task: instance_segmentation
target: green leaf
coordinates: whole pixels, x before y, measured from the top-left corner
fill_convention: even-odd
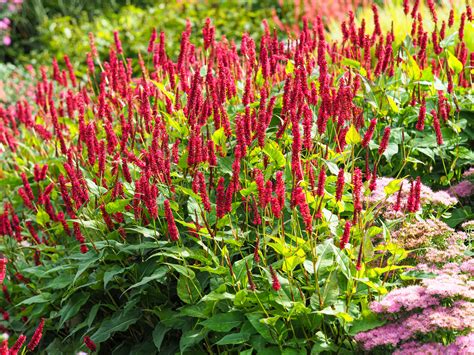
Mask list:
[[[285,72],[286,74],[290,74],[294,72],[294,64],[292,60],[289,60],[288,59],[287,64],[285,68]]]
[[[160,351],[161,347],[164,337],[169,330],[169,329],[170,328],[166,327],[160,323],[158,323],[155,328],[152,334],[153,337],[153,341],[158,351]]]
[[[171,267],[177,271],[180,274],[188,278],[193,279],[195,278],[195,274],[194,271],[189,268],[182,265],[169,263],[164,263],[167,265]]]
[[[218,146],[224,146],[226,141],[226,139],[225,132],[223,127],[221,127],[212,134],[212,141]]]
[[[383,154],[390,163],[392,156],[396,155],[398,152],[398,144],[394,143],[389,143],[386,149]]]
[[[347,144],[351,144],[353,145],[358,144],[362,140],[360,135],[354,125],[351,125],[346,135],[345,139]]]
[[[80,292],[72,295],[72,296],[69,300],[66,305],[62,306],[61,310],[57,314],[61,316],[58,327],[57,329],[61,329],[65,322],[73,317],[78,313],[81,308],[88,300],[90,296],[89,293],[83,294],[85,293]]]
[[[270,330],[270,328],[266,325],[260,322],[260,320],[264,318],[264,314],[262,313],[247,313],[246,316],[247,318],[255,329],[268,343],[275,344],[275,341],[272,336]]]
[[[384,187],[384,191],[387,196],[389,196],[393,194],[398,192],[400,189],[401,184],[403,180],[404,179],[396,179],[394,180],[393,180],[388,184]]]
[[[448,61],[448,66],[455,71],[456,74],[459,74],[463,69],[463,65],[461,61],[449,51],[447,51]]]
[[[316,339],[317,339],[314,345],[311,350],[311,355],[315,354],[326,353],[337,353],[340,349],[335,345],[329,342],[327,336],[325,335],[320,331],[316,333]]]
[[[90,179],[86,178],[85,180],[87,184],[88,188],[88,189],[93,195],[97,197],[102,195],[103,194],[107,193],[108,190],[105,188],[101,186],[99,186],[94,182]]]
[[[417,147],[416,150],[431,158],[434,162],[435,161],[435,157],[433,149],[420,147]]]
[[[455,209],[452,213],[450,217],[446,220],[446,222],[449,226],[453,228],[460,224],[466,220],[469,220],[474,219],[474,210],[473,212],[470,206],[466,206],[464,207]]]
[[[201,325],[205,326],[207,329],[218,332],[228,332],[232,329],[236,327],[240,326],[244,319],[243,314],[237,311],[235,312],[220,313],[213,316],[207,320],[201,322]]]
[[[35,304],[45,303],[50,302],[52,298],[52,294],[50,293],[45,292],[40,294],[29,298],[19,303],[19,305],[26,304],[26,305]]]
[[[156,80],[151,80],[156,87],[174,103],[175,102],[175,98],[173,94],[174,93],[169,92],[165,87],[163,83],[155,81]]]
[[[131,200],[132,199],[120,199],[115,201],[107,203],[105,207],[106,212],[109,214],[117,213],[118,212],[122,212],[125,210],[126,206],[128,206]]]
[[[94,321],[99,309],[101,305],[102,304],[98,303],[93,306],[89,312],[89,315],[87,319],[87,323],[88,327],[91,327],[93,322]]]
[[[386,321],[379,319],[376,315],[371,313],[370,315],[362,319],[358,319],[353,322],[351,327],[350,328],[349,333],[352,337],[358,333],[370,330],[378,327],[381,326],[386,323]]]
[[[458,31],[456,31],[441,41],[440,42],[439,44],[441,48],[447,48],[453,46],[458,35]]]
[[[180,275],[177,285],[177,289],[178,297],[184,302],[190,304],[196,303],[201,297],[201,287],[199,282],[195,279],[190,279],[188,276]]]
[[[102,322],[99,328],[91,337],[94,342],[99,343],[103,342],[110,338],[113,333],[118,332],[126,331],[131,325],[136,323],[141,317],[142,313],[141,309],[135,308],[131,310],[124,310],[117,312],[110,318]]]
[[[397,104],[394,99],[390,96],[387,95],[387,100],[392,111],[396,113],[400,112],[399,111],[399,108]]]
[[[341,62],[342,64],[359,70],[359,71],[363,76],[367,76],[367,72],[366,72],[365,68],[362,67],[360,62],[349,58],[344,58]]]
[[[107,284],[117,275],[121,274],[122,272],[126,270],[126,268],[124,268],[119,265],[113,265],[109,270],[104,273],[103,281],[104,283],[104,289],[107,288]]]
[[[79,264],[79,267],[77,272],[73,280],[74,283],[87,269],[91,267],[99,260],[99,256],[95,255],[87,254],[81,254],[81,258],[83,255],[85,259],[85,261]]]
[[[200,69],[200,76],[204,78],[205,77],[206,77],[208,70],[208,69],[207,65],[203,65]]]
[[[409,77],[413,80],[418,80],[421,78],[422,72],[419,67],[416,61],[411,55],[410,53],[406,52],[408,60],[407,61],[404,66],[407,73]]]
[[[334,162],[328,161],[325,160],[325,164],[326,164],[330,172],[334,175],[338,175],[339,171],[339,169],[337,165]]]
[[[71,281],[71,274],[65,273],[60,275],[47,284],[46,288],[50,288],[54,290],[57,290],[62,289],[70,285]]]
[[[249,340],[251,334],[247,333],[232,333],[234,334],[230,334],[226,335],[217,342],[216,345],[225,345],[236,344],[240,344],[244,343]]]
[[[50,218],[48,214],[44,210],[40,209],[38,209],[38,211],[36,215],[36,222],[40,225],[44,227],[46,223],[50,222]]]
[[[193,329],[183,333],[180,339],[180,348],[181,352],[183,352],[190,347],[200,342],[204,337],[206,333],[203,329]]]
[[[286,163],[286,160],[284,156],[278,143],[268,139],[263,149],[263,152],[272,159],[276,163],[279,168],[284,167]]]
[[[165,282],[165,277],[168,270],[166,267],[162,266],[155,270],[153,274],[149,276],[144,277],[140,282],[134,284],[127,289],[127,291],[134,288],[144,285],[152,281],[157,281],[161,283]]]

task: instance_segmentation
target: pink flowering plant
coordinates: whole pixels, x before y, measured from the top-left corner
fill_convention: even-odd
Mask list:
[[[8,349],[41,349],[49,353],[85,351],[104,353],[177,353],[356,352],[360,343],[366,348],[412,346],[423,335],[444,346],[467,346],[472,322],[471,282],[463,263],[458,274],[440,275],[391,294],[387,291],[413,279],[407,268],[412,267],[407,240],[417,249],[416,239],[399,233],[420,219],[444,213],[459,201],[448,194],[439,194],[424,185],[432,180],[421,175],[437,165],[418,160],[407,140],[425,138],[441,154],[462,120],[459,113],[472,105],[464,96],[473,79],[466,61],[472,54],[465,43],[464,28],[448,39],[439,27],[433,36],[426,30],[414,4],[411,14],[416,32],[400,45],[392,31],[382,32],[379,25],[370,33],[349,14],[343,40],[329,42],[323,21],[304,22],[297,38],[283,39],[264,22],[262,36],[256,41],[246,32],[239,43],[219,37],[210,18],[202,25],[200,41],[191,41],[192,26],[188,21],[181,36],[179,55],[174,57],[166,51],[167,33],[153,30],[144,52],[128,59],[119,31],[113,31],[108,57],[99,56],[94,35],[89,33],[90,50],[85,53],[87,72],[82,79],[68,56],[53,59],[50,67],[40,68],[33,97],[0,107],[0,219],[1,251],[5,257],[2,308],[4,315],[1,328],[12,336],[2,345]],[[444,234],[431,237],[421,247],[450,252],[450,242],[468,249],[466,239],[458,240]],[[463,11],[464,23],[473,19],[469,8]],[[425,107],[429,111],[424,118],[412,115]],[[429,35],[445,40],[427,45]],[[386,184],[380,178],[385,174],[395,178]],[[426,85],[429,80],[438,83],[436,91]],[[460,140],[453,145],[466,149],[466,141]],[[463,256],[453,255],[453,261],[462,262]],[[406,126],[417,132],[410,138]],[[422,305],[409,300],[414,298],[424,300]],[[462,166],[453,165],[459,175]]]
[[[2,0],[0,3],[0,46],[11,46],[11,38],[10,34],[11,28],[11,16],[20,10],[23,0]]]
[[[469,260],[461,264],[448,264],[441,268],[432,268],[427,270],[424,265],[418,265],[419,269],[432,272],[433,277],[423,279],[419,284],[393,290],[380,300],[371,303],[370,309],[387,323],[383,325],[357,334],[355,339],[362,344],[363,349],[375,352],[391,350],[398,354],[414,354],[424,350],[434,353],[467,354],[472,344],[472,333],[474,322],[474,284],[473,261]]]

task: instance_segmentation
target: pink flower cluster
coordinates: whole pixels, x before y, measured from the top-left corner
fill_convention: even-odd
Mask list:
[[[360,333],[356,335],[355,339],[362,344],[364,349],[370,350],[380,346],[396,346],[419,335],[434,333],[439,330],[448,331],[464,332],[470,330],[474,323],[474,303],[461,300],[453,303],[452,307],[439,306],[427,308],[420,313],[415,313],[402,318],[395,322],[374,329],[369,331]]]
[[[453,196],[458,197],[465,198],[471,196],[474,192],[474,184],[468,180],[464,180],[462,181],[456,185],[452,186],[449,191]]]
[[[439,343],[432,342],[426,343],[422,343],[415,341],[411,341],[404,344],[392,354],[394,355],[423,355],[427,354],[436,355],[469,355],[473,353],[472,349],[474,349],[474,333],[470,333],[470,334],[463,336],[458,337],[455,342],[446,346]]]
[[[373,312],[390,314],[402,311],[410,311],[438,305],[440,300],[448,298],[457,298],[474,299],[474,282],[468,279],[468,275],[460,274],[451,275],[442,273],[431,279],[424,279],[421,285],[415,285],[393,290],[381,301],[376,301],[371,303],[370,307]]]
[[[392,239],[401,245],[406,249],[414,249],[429,246],[430,242],[435,239],[439,239],[444,240],[452,234],[455,231],[445,223],[436,219],[429,219],[425,220],[411,222],[401,226],[396,230],[392,232]]]
[[[458,261],[464,259],[464,253],[467,247],[464,243],[467,237],[466,233],[462,232],[453,232],[446,238],[442,242],[442,244],[438,242],[436,246],[430,247],[428,248],[423,256],[423,258],[426,262],[438,264],[442,264],[448,261]]]
[[[8,17],[4,17],[6,18],[0,19],[0,36],[2,39],[2,44],[8,47],[11,43],[10,30],[11,21]],[[0,0],[0,12],[4,12],[9,13],[13,13],[17,12],[20,8],[23,0]]]
[[[472,349],[473,340],[472,335],[462,336],[471,332],[474,326],[474,282],[472,278],[474,266],[474,261],[470,260],[460,264],[447,264],[441,269],[430,267],[426,265],[418,265],[415,269],[432,272],[437,275],[433,278],[424,279],[421,284],[393,290],[381,301],[373,302],[370,306],[371,310],[388,320],[387,324],[371,330],[357,334],[355,338],[366,351],[381,347],[397,348],[394,354],[420,354],[424,353],[439,354],[468,354],[467,350]],[[457,336],[456,340],[448,346],[443,345],[438,335],[447,332]],[[433,342],[426,343],[418,342],[424,335]],[[443,301],[449,299],[452,303]]]
[[[397,205],[403,206],[408,205],[410,195],[411,185],[407,179],[402,181],[400,193],[393,194],[387,197],[384,188],[395,179],[391,178],[385,177],[379,177],[376,181],[376,188],[372,190],[369,199],[369,204],[382,204],[382,207],[386,207],[389,211],[393,212],[392,208]],[[458,202],[457,198],[452,196],[447,192],[442,190],[434,192],[431,188],[421,183],[420,188],[420,202],[421,206],[427,205],[447,207],[457,204]],[[392,212],[392,217],[400,217],[404,214],[400,213],[393,215]]]

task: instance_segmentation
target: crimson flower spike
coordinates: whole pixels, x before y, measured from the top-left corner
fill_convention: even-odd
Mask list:
[[[26,336],[22,334],[18,337],[18,339],[17,340],[9,351],[8,355],[17,355],[23,345],[26,340]]]
[[[272,281],[272,287],[275,291],[279,291],[281,289],[281,285],[278,279],[277,273],[276,272],[270,264],[270,270]]]
[[[164,202],[165,212],[165,216],[167,221],[169,234],[171,241],[175,241],[179,240],[179,234],[174,218],[170,205],[169,200],[165,200]]]
[[[6,274],[6,266],[8,261],[7,258],[3,257],[1,257],[0,260],[0,284],[2,284]]]
[[[91,352],[95,352],[96,350],[96,345],[91,339],[89,336],[85,336],[83,339],[86,346]]]
[[[342,198],[342,196],[344,188],[344,182],[345,184],[344,177],[344,169],[342,168],[341,167],[338,173],[336,185],[336,201],[340,201]]]
[[[382,155],[385,151],[387,148],[390,136],[391,129],[390,127],[386,127],[378,150],[379,155]]]
[[[400,188],[398,192],[396,202],[393,209],[397,212],[400,211],[401,207],[401,198],[403,185],[403,181],[400,186]]]
[[[340,249],[343,250],[348,242],[349,242],[350,234],[351,223],[348,220],[345,225],[343,234],[340,240]]]
[[[443,139],[441,131],[439,119],[436,111],[432,109],[431,114],[433,117],[433,124],[436,135],[438,145],[442,145],[443,143]]]
[[[44,318],[41,318],[40,324],[39,324],[32,337],[28,345],[27,346],[28,350],[33,351],[38,345],[41,339],[43,334],[43,330],[45,321]]]

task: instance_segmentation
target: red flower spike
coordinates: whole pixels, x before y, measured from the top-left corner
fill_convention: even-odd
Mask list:
[[[88,349],[92,352],[95,352],[97,347],[96,346],[96,345],[91,339],[89,336],[84,336],[84,343]]]
[[[371,177],[369,187],[370,191],[374,191],[376,189],[377,183],[377,165],[374,165],[373,172],[372,170]]]
[[[409,0],[403,0],[403,4],[404,12],[407,16],[409,12]]]
[[[345,184],[344,177],[344,169],[342,168],[341,167],[338,173],[336,185],[336,201],[341,201],[343,193],[344,187],[344,182]]]
[[[95,40],[94,36],[92,32],[90,32],[88,33],[90,48],[91,46],[91,52],[94,58],[98,58],[98,52],[95,44]]]
[[[22,334],[21,334],[16,341],[12,347],[9,351],[8,355],[17,355],[23,345],[26,340],[26,336]]]
[[[27,346],[28,350],[33,351],[38,345],[41,339],[43,334],[44,322],[46,321],[42,317],[39,325],[35,331],[30,341]]]
[[[68,56],[66,55],[65,54],[64,59],[65,63],[68,70],[69,77],[71,81],[73,87],[75,87],[77,86],[77,82],[73,67]]]
[[[324,167],[322,167],[319,174],[318,181],[318,185],[316,193],[316,195],[321,196],[325,195],[324,194],[325,189],[326,171]]]
[[[418,119],[418,121],[416,125],[416,129],[420,131],[423,131],[424,129],[426,113],[426,103],[424,97],[420,109]]]
[[[153,51],[155,42],[157,37],[157,33],[156,28],[153,28],[153,29],[149,42],[147,50],[148,53],[152,53]]]
[[[359,250],[356,266],[356,270],[358,271],[361,270],[362,266],[362,258],[363,250],[362,252],[363,244],[361,243]]]
[[[464,30],[466,17],[466,13],[462,13],[461,18],[459,30],[459,40],[462,42],[464,39]]]
[[[6,273],[6,265],[8,261],[5,257],[1,257],[3,258],[0,258],[0,284],[2,284],[4,280]]]
[[[270,266],[270,270],[272,281],[272,287],[275,291],[279,291],[281,289],[281,285],[278,279],[276,271],[275,271],[271,265]]]
[[[401,207],[401,197],[402,195],[403,181],[400,186],[400,188],[398,192],[396,202],[393,209],[397,212],[400,211]]]
[[[389,140],[390,136],[391,129],[390,127],[386,127],[378,150],[379,155],[382,155],[385,151],[388,145]]]
[[[258,263],[259,262],[260,262],[259,250],[260,242],[258,238],[256,241],[256,242],[254,250],[254,261]]]
[[[353,190],[354,212],[356,214],[362,210],[361,196],[362,180],[362,173],[360,169],[359,168],[355,168],[352,178]]]
[[[166,199],[164,202],[165,211],[165,215],[167,222],[168,226],[168,230],[170,238],[173,242],[179,240],[179,234],[174,218],[170,205],[169,200]]]
[[[114,41],[116,46],[117,52],[118,54],[122,54],[123,52],[122,45],[120,40],[118,31],[114,31],[113,33],[114,37]]]
[[[443,143],[443,139],[441,131],[440,124],[437,113],[434,109],[433,111],[432,109],[431,114],[433,117],[433,125],[436,135],[438,145],[442,145]]]
[[[372,138],[377,122],[376,118],[375,118],[370,121],[370,123],[369,127],[367,130],[364,136],[361,144],[364,148],[368,146],[369,143]]]
[[[435,6],[434,0],[427,0],[427,2],[428,6],[433,18],[433,21],[436,23],[438,20],[436,11]]]
[[[414,195],[413,212],[415,212],[419,210],[421,206],[421,178],[418,176],[416,179],[414,190]]]

